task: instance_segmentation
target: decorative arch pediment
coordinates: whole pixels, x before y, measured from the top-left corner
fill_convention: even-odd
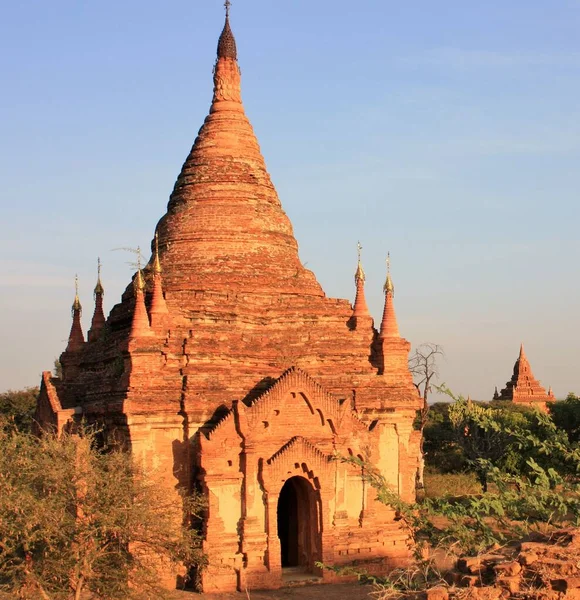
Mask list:
[[[312,480],[316,488],[320,488],[319,478],[325,478],[332,474],[334,457],[322,452],[300,435],[291,439],[270,458],[264,461],[262,471],[265,486],[270,489],[275,482],[280,487],[285,480],[298,474],[306,476]]]
[[[43,427],[53,426],[59,435],[68,422],[74,417],[75,412],[75,408],[63,409],[58,393],[57,388],[53,382],[52,373],[47,371],[42,373],[42,379],[35,414],[35,423],[43,423]]]
[[[342,429],[364,433],[368,432],[367,426],[358,419],[348,405],[342,405],[308,374],[297,367],[291,367],[269,389],[253,401],[251,405],[244,410],[244,420],[250,430],[262,428],[264,423],[270,423],[279,413],[289,401],[304,402],[312,416],[322,425],[327,426],[332,434],[339,434]]]

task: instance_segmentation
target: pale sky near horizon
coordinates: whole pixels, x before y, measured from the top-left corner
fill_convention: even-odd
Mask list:
[[[430,340],[446,348],[440,376],[454,392],[486,400],[509,379],[522,341],[535,375],[559,397],[580,391],[579,236],[580,142],[580,0],[491,0],[484,2],[409,0],[404,2],[325,0],[232,0],[231,20],[238,47],[244,102],[283,205],[293,223],[303,262],[312,269],[328,295],[353,299],[357,239],[362,242],[367,301],[377,322],[382,312],[385,253],[390,249],[400,331],[414,346]],[[118,1],[29,0],[3,4],[0,21],[0,192],[3,236],[0,241],[0,391],[38,384],[41,371],[50,369],[68,339],[75,273],[79,274],[85,333],[91,320],[97,256],[102,258],[107,313],[131,279],[130,256],[114,247],[148,247],[158,219],[164,214],[173,183],[208,110],[212,91],[212,69],[224,12],[222,0]]]

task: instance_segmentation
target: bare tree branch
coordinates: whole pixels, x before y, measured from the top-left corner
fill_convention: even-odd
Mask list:
[[[432,391],[431,384],[439,378],[438,360],[445,356],[443,348],[441,345],[433,343],[423,343],[416,348],[414,353],[409,359],[409,367],[414,379],[414,384],[423,399],[423,405],[418,414],[419,421],[418,425],[421,432],[421,440],[420,444],[421,458],[417,476],[417,487],[422,489],[423,485],[424,457],[424,440],[422,434],[427,422],[429,408],[428,401],[428,395]]]

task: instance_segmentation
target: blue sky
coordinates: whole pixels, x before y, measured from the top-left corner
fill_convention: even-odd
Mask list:
[[[579,236],[580,142],[580,0],[495,0],[480,3],[460,1],[296,0],[284,3],[261,0],[233,0],[232,19],[242,71],[244,101],[284,207],[293,222],[303,262],[314,271],[329,296],[353,298],[357,239],[362,242],[369,305],[377,321],[381,317],[385,254],[390,249],[400,330],[415,345],[428,340],[445,346],[441,377],[456,392],[485,400],[509,378],[522,340],[536,376],[562,398],[568,391],[580,392]],[[79,274],[86,332],[91,314],[97,255],[102,258],[107,312],[118,300],[131,275],[130,255],[112,248],[148,245],[181,165],[209,108],[216,42],[223,23],[222,0],[154,2],[150,0],[52,1],[5,2],[0,11],[0,186],[3,232],[0,242],[0,390],[34,384],[64,348],[68,334],[75,273]]]

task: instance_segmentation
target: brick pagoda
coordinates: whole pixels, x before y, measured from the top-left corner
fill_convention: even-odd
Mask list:
[[[514,365],[512,379],[506,383],[506,386],[499,394],[496,387],[494,396],[494,400],[503,400],[512,401],[517,404],[533,406],[543,411],[547,411],[547,403],[556,401],[551,387],[546,394],[545,388],[541,386],[539,381],[535,379],[528,360],[525,354],[523,344],[521,344],[519,356]]]
[[[73,307],[73,322],[68,346],[61,356],[62,377],[44,373],[36,416],[41,423],[59,428],[80,417],[103,424],[108,435],[122,438],[140,456],[166,474],[168,494],[180,487],[201,489],[208,501],[203,538],[210,565],[201,578],[204,591],[280,587],[289,568],[333,581],[337,576],[316,566],[317,560],[331,566],[357,563],[371,572],[384,572],[409,558],[408,540],[391,509],[377,502],[359,467],[336,458],[354,456],[369,461],[403,499],[413,501],[419,456],[419,433],[412,428],[416,413],[422,405],[407,365],[410,344],[400,336],[394,308],[394,286],[389,272],[384,288],[385,305],[380,330],[375,329],[365,301],[365,275],[359,258],[355,276],[356,296],[353,307],[348,300],[327,298],[313,274],[301,264],[292,226],[281,205],[242,103],[236,45],[228,17],[218,42],[211,108],[177,179],[166,212],[156,227],[150,262],[137,273],[105,321],[100,274],[94,294],[95,310],[86,341],[81,326],[81,305],[77,294]]]

